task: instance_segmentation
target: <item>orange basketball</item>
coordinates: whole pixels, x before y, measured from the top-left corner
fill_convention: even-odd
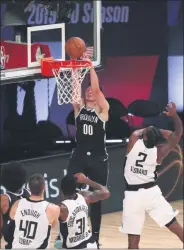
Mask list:
[[[86,51],[86,45],[85,43],[81,38],[77,37],[73,37],[69,39],[66,42],[65,46],[65,50],[68,56],[72,59],[76,59],[82,56]]]

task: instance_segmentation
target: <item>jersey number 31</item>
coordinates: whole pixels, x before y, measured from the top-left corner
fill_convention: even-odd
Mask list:
[[[85,217],[82,218],[77,220],[76,223],[78,226],[79,231],[75,233],[75,235],[79,235],[85,232]]]
[[[93,135],[93,126],[91,125],[84,124],[83,127],[83,134],[88,135]]]

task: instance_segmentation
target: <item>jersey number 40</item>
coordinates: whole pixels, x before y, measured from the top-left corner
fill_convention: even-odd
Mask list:
[[[33,221],[24,221],[24,222],[23,224],[23,220],[20,221],[19,231],[23,231],[24,232],[24,236],[22,236],[28,239],[33,239],[35,238],[37,229],[38,223]],[[24,223],[24,227],[23,225]]]

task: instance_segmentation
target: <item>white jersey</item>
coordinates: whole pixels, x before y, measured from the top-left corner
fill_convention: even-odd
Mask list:
[[[142,139],[138,139],[140,140],[137,140],[130,152],[127,154],[126,159],[124,174],[126,180],[129,185],[136,185],[143,184],[151,182],[154,182],[157,176],[156,175],[156,168],[158,164],[157,161],[157,149],[156,147],[148,149],[145,145]]]
[[[49,203],[46,201],[40,200],[42,201],[34,201],[27,199],[21,199],[19,202],[18,207],[16,211],[14,219],[15,221],[15,229],[14,234],[13,247],[11,248],[40,248],[44,249],[48,247],[49,247],[49,242],[51,226],[50,227],[49,222],[46,213],[46,209]]]
[[[62,223],[61,224],[60,228],[60,232],[63,237],[63,247],[66,248],[73,248],[79,245],[83,242],[88,240],[91,236],[91,232],[89,231],[88,220],[88,206],[83,196],[79,194],[77,194],[77,198],[74,200],[66,200],[62,202],[67,208],[69,213],[66,221]],[[64,225],[66,225],[66,227],[65,232],[63,232]]]

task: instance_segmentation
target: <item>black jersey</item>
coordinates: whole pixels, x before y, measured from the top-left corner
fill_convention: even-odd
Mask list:
[[[105,129],[106,122],[104,121],[100,118],[99,117],[94,109],[87,109],[83,106],[79,113],[75,119],[76,125],[76,135],[77,149],[78,149],[83,152],[91,152],[95,154],[102,155],[106,153],[105,140],[106,136]]]
[[[14,220],[11,220],[9,216],[9,213],[12,206],[16,201],[22,198],[29,198],[30,194],[28,190],[23,188],[19,193],[13,193],[8,191],[4,194],[8,196],[9,202],[9,209],[6,214],[3,215],[3,227],[2,231],[4,236],[4,238],[7,243],[8,244],[4,247],[7,249],[11,249],[12,247],[13,238],[15,226]]]

